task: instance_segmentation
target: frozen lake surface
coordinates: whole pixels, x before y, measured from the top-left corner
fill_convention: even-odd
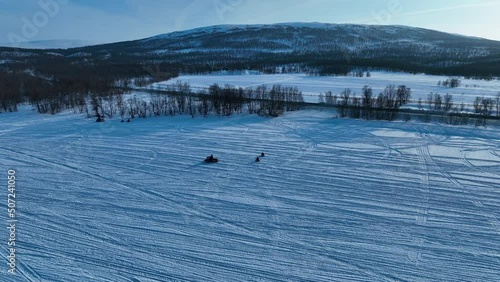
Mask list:
[[[332,118],[332,112],[307,110],[272,119],[243,115],[226,118],[192,118],[187,117],[135,119],[130,124],[112,120],[99,124],[72,114],[53,116],[41,115],[22,109],[20,113],[0,114],[0,166],[5,176],[7,169],[17,169],[18,239],[17,251],[18,273],[15,277],[1,271],[0,281],[376,281],[500,281],[500,128],[454,127],[436,124],[364,121]],[[3,257],[7,254],[7,230],[0,233]],[[204,164],[202,159],[211,154],[221,159],[218,164]],[[267,153],[260,163],[253,162],[260,152]],[[6,180],[0,198],[7,199]],[[318,78],[303,77],[303,81],[317,82]]]

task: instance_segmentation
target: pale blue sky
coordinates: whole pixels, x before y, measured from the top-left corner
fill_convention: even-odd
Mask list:
[[[102,43],[138,39],[159,34],[203,26],[222,24],[240,24],[294,22],[357,23],[364,24],[390,24],[416,26],[448,32],[500,40],[500,0],[320,0],[14,0],[0,0],[0,42],[25,39],[30,41],[60,39],[75,39]]]

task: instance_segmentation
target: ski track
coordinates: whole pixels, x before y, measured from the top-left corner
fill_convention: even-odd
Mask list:
[[[0,115],[0,123],[9,123],[11,127],[0,132],[0,165],[3,171],[10,168],[17,169],[18,231],[18,275],[0,274],[0,281],[360,281],[500,281],[500,160],[499,151],[500,131],[496,128],[451,127],[435,124],[365,121],[331,118],[334,114],[324,111],[307,110],[272,119],[243,115],[226,118],[151,118],[124,124],[110,119],[105,127],[77,116],[65,115],[51,117],[27,114],[15,120],[11,114]],[[203,164],[202,159],[211,153],[222,160],[217,164]],[[267,153],[258,164],[254,161],[261,151]],[[7,247],[4,243],[0,250],[6,255]],[[2,241],[6,242],[6,232],[1,232]],[[6,191],[1,190],[1,197],[6,198]]]

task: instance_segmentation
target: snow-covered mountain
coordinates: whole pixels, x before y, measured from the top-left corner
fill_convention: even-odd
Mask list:
[[[388,69],[411,72],[421,72],[438,74],[477,75],[485,76],[490,75],[500,76],[500,42],[413,27],[340,24],[306,23],[284,23],[265,25],[223,25],[199,28],[165,34],[139,40],[61,50],[43,51],[43,56],[58,54],[72,60],[83,59],[73,54],[85,54],[85,62],[104,62],[121,63],[125,61],[143,65],[162,63],[176,65],[188,72],[206,72],[223,69],[261,69],[294,64],[315,68],[324,74],[342,73],[355,68],[367,68]],[[0,49],[0,59],[11,59],[7,55],[24,56],[17,49],[14,55],[11,50]]]
[[[191,66],[208,65],[225,68],[242,68],[256,66],[301,63],[321,67],[337,65],[386,68],[394,68],[407,71],[425,71],[429,67],[441,69],[450,68],[461,69],[464,64],[496,64],[500,56],[500,42],[418,28],[402,26],[386,26],[312,23],[284,23],[267,25],[220,25],[164,34],[140,40],[83,48],[84,52],[100,56],[106,54],[125,55],[156,62],[178,63]]]
[[[283,23],[285,24],[261,25],[224,25],[200,28],[179,32],[175,32],[156,36],[133,42],[128,45],[154,54],[191,53],[199,52],[206,53],[215,52],[222,53],[230,51],[256,53],[260,52],[283,53],[296,52],[300,53],[337,51],[363,53],[363,52],[393,49],[406,50],[411,49],[415,52],[452,52],[460,53],[461,57],[486,56],[499,51],[500,43],[483,39],[444,33],[425,29],[400,26],[383,26],[336,24],[306,23]],[[370,57],[369,53],[364,55]]]

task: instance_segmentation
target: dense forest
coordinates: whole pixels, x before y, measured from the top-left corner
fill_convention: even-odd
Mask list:
[[[144,86],[154,81],[167,80],[178,75],[179,66],[165,64],[147,65],[136,62],[125,60],[99,61],[90,61],[84,60],[76,62],[64,57],[57,56],[47,57],[40,57],[26,58],[24,62],[18,63],[12,63],[0,70],[0,111],[17,111],[17,105],[23,102],[28,102],[35,106],[40,113],[49,113],[54,114],[63,110],[83,105],[91,95],[98,95],[103,97],[123,93],[130,85]]]

